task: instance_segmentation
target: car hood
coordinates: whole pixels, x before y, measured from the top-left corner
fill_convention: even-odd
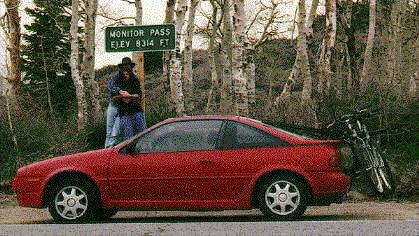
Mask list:
[[[53,172],[64,169],[77,171],[89,169],[94,168],[98,166],[105,166],[109,157],[113,151],[113,149],[106,149],[102,150],[98,150],[75,154],[57,157],[33,163],[29,165],[23,167],[19,169],[17,173],[20,177],[25,176],[46,176]]]

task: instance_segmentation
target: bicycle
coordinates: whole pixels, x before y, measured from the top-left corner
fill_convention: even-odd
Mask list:
[[[392,172],[389,167],[386,157],[385,158],[386,153],[381,150],[377,142],[372,139],[367,127],[364,122],[367,119],[380,113],[381,108],[371,111],[367,108],[359,110],[352,113],[343,115],[338,119],[331,122],[326,126],[326,130],[336,138],[341,140],[349,146],[353,154],[354,160],[346,166],[346,171],[353,179],[363,175],[366,177],[368,182],[374,191],[379,196],[386,196],[391,194],[395,189],[395,185]]]

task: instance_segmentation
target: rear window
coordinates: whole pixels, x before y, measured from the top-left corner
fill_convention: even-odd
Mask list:
[[[268,128],[279,131],[280,132],[284,133],[288,135],[298,139],[309,140],[313,139],[313,138],[306,135],[302,135],[291,132],[274,126],[264,123],[263,122],[258,120],[252,119],[246,118],[251,121],[262,125]]]

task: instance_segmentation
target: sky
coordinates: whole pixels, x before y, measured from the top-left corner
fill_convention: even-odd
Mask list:
[[[104,31],[106,27],[110,22],[102,17],[97,17],[96,36],[96,48],[95,69],[99,69],[105,66],[119,64],[122,58],[126,56],[131,56],[131,53],[106,53],[104,44],[105,42]],[[142,0],[143,8],[143,25],[150,25],[163,24],[165,13],[165,9],[167,0]],[[126,16],[135,17],[135,5],[119,0],[99,0],[99,11],[105,12],[115,18]],[[6,55],[5,38],[3,32],[0,32],[0,74],[3,75],[7,74],[5,65],[7,60]],[[19,10],[22,25],[30,23],[32,19],[24,13],[24,9],[27,7],[31,8],[34,6],[31,0],[21,0],[21,4]],[[0,0],[0,16],[4,15],[5,11],[4,3]],[[126,22],[134,23],[134,20]],[[20,30],[25,30],[22,26]],[[204,6],[209,3],[203,3]]]
[[[131,53],[109,53],[105,52],[105,40],[104,33],[106,26],[110,24],[110,21],[102,17],[97,17],[96,36],[96,48],[95,69],[99,69],[105,66],[119,64],[122,58],[127,56],[131,56]],[[167,0],[142,0],[143,8],[143,25],[150,25],[163,24],[165,13],[165,9]],[[99,0],[99,11],[104,12],[115,18],[126,16],[135,17],[135,9],[134,4],[130,4],[121,0]],[[21,0],[19,12],[22,24],[28,24],[31,22],[31,18],[24,13],[24,8],[28,7],[33,8],[32,0]],[[6,58],[5,54],[4,35],[0,31],[0,72],[2,75],[6,75],[5,64]],[[210,9],[210,3],[207,1],[202,1],[197,13],[196,22],[203,24],[205,21],[200,12]],[[248,0],[246,3],[248,19],[254,10],[254,0]],[[198,48],[203,47],[203,42],[198,38],[194,43],[193,47]],[[0,17],[4,14],[5,10],[4,3],[0,2]],[[293,6],[290,6],[290,12],[293,12]],[[133,24],[134,20],[130,21],[127,21]],[[24,27],[20,27],[23,31]]]

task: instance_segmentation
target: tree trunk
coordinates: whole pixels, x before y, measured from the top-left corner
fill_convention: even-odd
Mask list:
[[[234,90],[233,98],[234,110],[234,114],[239,115],[248,116],[248,98],[247,83],[247,79],[245,75],[244,54],[245,38],[247,37],[245,33],[245,26],[246,22],[244,8],[244,0],[234,0],[233,30],[232,60],[232,82]]]
[[[230,12],[231,4],[231,0],[224,0],[224,4],[222,5],[223,31],[223,36],[220,53],[221,67],[222,67],[221,80],[220,109],[224,113],[231,113],[232,104],[232,82],[231,61],[231,57],[230,57],[232,49],[231,48],[232,35],[231,18]]]
[[[321,53],[318,64],[320,74],[319,77],[318,90],[320,93],[329,94],[331,86],[331,80],[333,76],[331,68],[331,59],[332,51],[335,45],[336,33],[337,28],[336,25],[336,0],[327,0],[325,5],[326,9],[326,25],[325,36],[322,44]]]
[[[54,115],[52,103],[51,99],[51,95],[49,82],[48,75],[47,63],[46,61],[44,48],[42,44],[41,43],[43,66],[45,78],[46,87],[47,95],[47,101],[49,108],[50,115],[52,116]]]
[[[302,101],[310,99],[312,90],[312,80],[311,75],[308,58],[307,47],[306,30],[304,21],[306,17],[305,8],[305,0],[299,0],[298,9],[299,15],[297,25],[298,29],[297,44],[297,54],[293,69],[283,90],[281,94],[279,99],[283,99],[289,97],[292,89],[296,84],[298,85],[303,84],[302,89],[301,95]]]
[[[391,84],[396,84],[402,89],[405,85],[409,83],[409,79],[404,79],[402,75],[402,71],[401,65],[403,56],[402,53],[402,28],[404,24],[404,13],[406,9],[407,5],[407,0],[395,0],[392,6],[390,19],[389,34],[388,55],[387,74]]]
[[[182,84],[182,67],[181,60],[182,62],[180,47],[181,36],[187,7],[186,1],[180,0],[177,1],[176,18],[176,22],[175,26],[176,30],[176,50],[170,52],[170,63],[169,70],[170,78],[171,98],[176,110],[177,115],[180,116],[184,115],[185,110],[184,107],[184,100]]]
[[[364,56],[364,61],[363,70],[362,70],[360,83],[361,87],[361,91],[364,91],[367,87],[371,80],[370,76],[370,72],[372,68],[372,52],[374,41],[376,25],[376,0],[370,0],[369,9],[369,28],[367,42],[365,51]]]
[[[312,0],[312,2],[309,14],[307,21],[306,27],[307,29],[307,36],[308,38],[312,38],[313,36],[313,23],[316,16],[317,8],[318,8],[319,0]]]
[[[165,16],[164,24],[173,24],[174,22],[174,14],[175,4],[175,0],[167,0]],[[165,78],[167,82],[168,85],[169,83],[169,89],[170,87],[170,76],[169,72],[170,60],[170,52],[165,51],[164,53],[163,51],[163,63],[162,74],[163,78]]]
[[[218,7],[214,1],[213,0],[211,1],[212,7],[212,18],[210,19],[212,23],[211,24],[211,32],[209,38],[208,51],[210,64],[211,78],[211,86],[210,90],[208,94],[208,99],[206,107],[206,113],[210,113],[209,112],[212,107],[214,111],[216,106],[215,102],[219,89],[219,80],[217,71],[215,57],[216,59],[215,40],[216,36],[217,38],[217,17]]]
[[[244,50],[243,67],[246,85],[247,95],[247,99],[249,104],[254,104],[256,100],[256,87],[255,83],[256,71],[255,73],[256,68],[254,60],[255,46],[250,43],[248,35],[246,33],[246,29],[244,30],[245,34],[243,39],[244,41]],[[241,13],[244,27],[246,28],[248,24],[248,20],[247,18],[244,10],[242,10]],[[270,21],[266,24],[270,25],[273,21]],[[262,37],[266,37],[266,34],[263,34]],[[273,14],[274,14],[275,8],[275,6],[272,13]]]
[[[20,167],[21,162],[20,157],[19,148],[16,135],[13,124],[12,120],[11,105],[9,101],[9,97],[10,91],[11,90],[7,89],[5,96],[8,121],[9,126],[13,140],[15,152],[16,152],[16,156],[15,160],[17,168],[18,167]]]
[[[347,91],[359,91],[360,86],[359,83],[359,77],[357,71],[358,66],[355,55],[356,49],[355,43],[356,43],[354,27],[352,25],[353,1],[348,0],[343,2],[343,9],[344,13],[339,14],[341,21],[343,25],[346,38],[346,43],[345,50],[347,57],[347,61],[349,69],[348,70]]]
[[[144,62],[144,53],[142,52],[133,52],[132,55],[133,60],[135,64],[133,71],[138,77],[139,82],[140,81],[142,93],[141,105],[144,113],[145,111],[145,93]],[[141,0],[135,0],[136,15],[135,20],[135,25],[140,26],[142,25],[143,9]]]
[[[21,37],[20,30],[20,23],[19,10],[20,0],[5,0],[6,9],[7,23],[9,38],[9,44],[7,48],[9,52],[10,58],[10,69],[8,78],[11,85],[11,88],[9,92],[11,103],[17,106],[18,105],[17,100],[20,93],[21,87],[21,76],[20,53],[20,41]]]
[[[411,99],[417,99],[417,82],[419,79],[419,73],[417,72],[409,79],[408,86],[408,94]]]
[[[140,26],[142,25],[142,21],[143,9],[141,0],[135,0],[136,15],[135,20],[135,24],[136,26]],[[139,54],[143,52],[133,52],[132,55],[133,63],[134,61],[135,65],[133,69],[134,74],[138,75],[139,67]]]
[[[78,130],[80,131],[84,130],[87,126],[87,104],[84,85],[81,77],[80,76],[79,52],[78,33],[78,23],[80,18],[79,9],[79,0],[72,0],[72,13],[70,33],[71,35],[71,49],[70,62],[72,77],[75,86],[78,108]]]
[[[101,109],[99,99],[99,88],[98,84],[95,80],[94,66],[95,62],[95,28],[97,11],[98,5],[97,0],[85,0],[85,4],[86,16],[85,15],[84,45],[83,62],[81,74],[83,80],[87,88],[85,91],[87,97],[88,105],[88,122],[91,123],[97,120],[101,117]]]
[[[254,59],[255,48],[251,45],[249,41],[248,40],[245,44],[244,61],[244,72],[247,83],[248,103],[253,105],[256,101],[256,87],[255,83],[256,71],[255,73],[256,68],[255,64]]]
[[[196,8],[200,0],[191,0],[189,10],[188,23],[186,33],[184,53],[184,72],[185,98],[186,112],[190,112],[194,109],[193,96],[193,87],[194,89],[193,80],[193,73],[192,66],[193,58],[192,54],[193,50],[193,38],[194,34],[195,18]]]

